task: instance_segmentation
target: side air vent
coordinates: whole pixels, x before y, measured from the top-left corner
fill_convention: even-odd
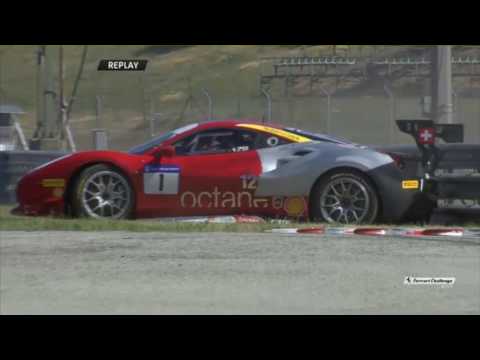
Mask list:
[[[293,154],[294,156],[298,156],[300,157],[305,156],[313,152],[311,151],[313,150],[309,150],[306,149],[298,151]]]
[[[278,168],[289,163],[290,162],[296,159],[298,159],[298,157],[290,157],[286,158],[282,158],[277,160],[277,168]]]

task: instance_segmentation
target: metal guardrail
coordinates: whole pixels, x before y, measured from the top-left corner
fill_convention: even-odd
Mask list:
[[[323,65],[350,65],[350,66],[362,63],[371,63],[377,65],[431,65],[431,60],[424,57],[420,58],[416,57],[389,57],[383,58],[359,57],[321,56],[323,57],[282,57],[274,58],[270,57],[262,58],[262,60],[268,61],[272,61],[274,66],[300,66]],[[480,58],[467,56],[465,57],[452,57],[452,63],[459,65],[476,65],[480,64]]]
[[[0,153],[0,204],[12,204],[16,202],[16,186],[21,177],[31,170],[48,162],[67,154],[66,152],[27,151],[5,151]]]
[[[274,65],[281,66],[297,66],[320,65],[355,65],[359,61],[355,58],[341,57],[286,57],[282,58],[267,58],[264,60],[274,60]]]
[[[376,60],[372,61],[373,64],[378,65],[431,65],[431,60],[424,58],[386,58],[384,59]],[[476,65],[480,64],[480,58],[472,57],[452,57],[452,64],[463,65]]]

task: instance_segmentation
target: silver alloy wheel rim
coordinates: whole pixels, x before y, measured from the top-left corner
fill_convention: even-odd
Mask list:
[[[369,193],[365,186],[360,182],[352,178],[344,178],[336,179],[329,183],[324,190],[321,196],[320,201],[322,217],[328,222],[333,223],[354,224],[358,224],[362,222],[368,214],[371,200]]]
[[[109,171],[101,171],[90,176],[86,181],[82,191],[82,195],[81,199],[82,205],[88,215],[93,218],[111,218],[115,219],[122,218],[129,209],[131,201],[131,192],[130,187],[124,177],[115,172]]]

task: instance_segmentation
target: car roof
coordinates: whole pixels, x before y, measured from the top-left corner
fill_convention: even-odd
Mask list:
[[[216,121],[212,121],[201,123],[200,122],[196,128],[195,127],[195,131],[204,130],[211,128],[216,128],[221,127],[232,128],[240,124],[245,124],[260,125],[275,128],[281,129],[285,128],[281,125],[272,123],[266,123],[261,121],[248,119],[245,120],[228,120]]]
[[[211,121],[199,123],[195,123],[181,127],[182,131],[177,133],[173,132],[167,133],[165,134],[172,134],[171,138],[167,138],[162,142],[166,145],[171,145],[182,138],[186,138],[194,134],[211,129],[220,129],[218,128],[233,129],[240,125],[257,125],[258,127],[263,126],[284,131],[289,128],[277,123],[265,122],[254,119],[227,119],[229,120]],[[155,146],[153,145],[149,148],[145,147],[150,143],[146,143],[133,148],[128,152],[137,151],[136,148],[146,148],[140,153],[150,153]],[[253,128],[257,131],[261,131],[261,128]],[[332,137],[330,141],[335,139]],[[339,142],[338,141],[331,141],[333,142]],[[329,138],[327,135],[325,138]]]

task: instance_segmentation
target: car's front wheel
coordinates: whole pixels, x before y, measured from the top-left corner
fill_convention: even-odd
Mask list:
[[[133,210],[133,192],[129,182],[125,175],[113,168],[106,165],[100,164],[85,169],[80,175],[75,184],[73,194],[72,203],[74,214],[79,217],[86,217],[98,219],[125,219],[130,217]]]
[[[313,221],[318,221],[331,223],[352,224],[366,224],[373,223],[377,218],[379,211],[379,198],[374,187],[369,179],[364,175],[359,172],[351,171],[339,171],[341,172],[331,173],[317,183],[314,188],[311,195],[311,215]]]

